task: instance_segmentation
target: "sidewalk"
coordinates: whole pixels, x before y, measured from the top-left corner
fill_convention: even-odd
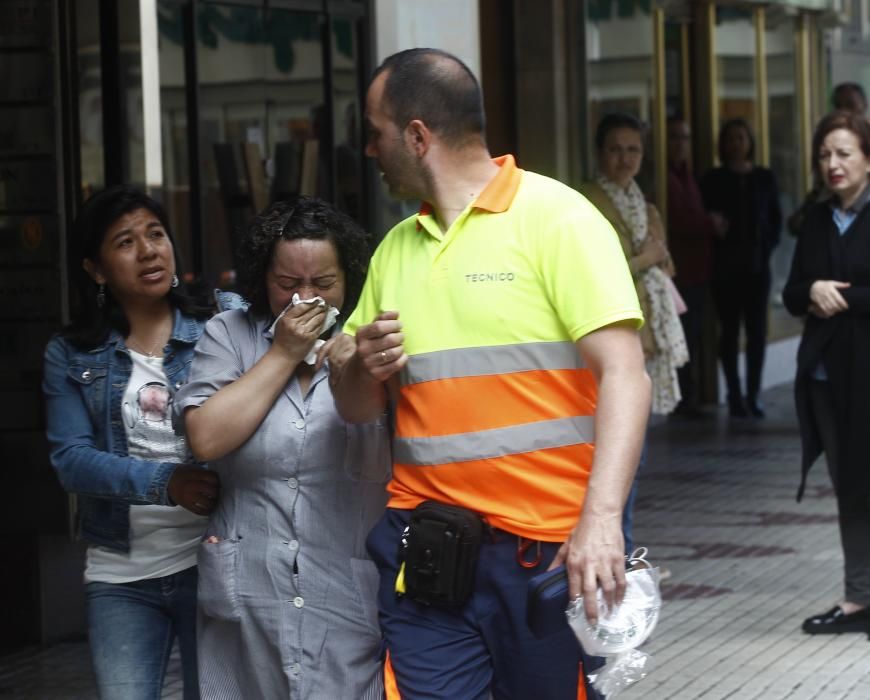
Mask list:
[[[657,629],[645,648],[654,658],[651,675],[620,696],[626,700],[641,698],[669,699],[860,700],[870,699],[870,642],[864,634],[813,637],[800,632],[803,618],[831,607],[842,597],[842,561],[833,495],[824,464],[814,466],[803,503],[795,503],[800,452],[791,385],[783,385],[766,392],[767,419],[731,421],[721,414],[708,421],[670,420],[657,422],[651,433],[648,465],[642,475],[636,513],[636,542],[649,548],[651,560],[674,572],[663,588],[665,602]]]
[[[798,434],[788,384],[765,392],[768,419],[732,421],[712,411],[708,420],[657,420],[651,430],[648,463],[642,476],[636,514],[636,542],[649,548],[651,561],[671,569],[672,575],[663,588],[665,603],[659,625],[645,649],[653,655],[653,670],[648,677],[620,696],[619,700],[720,700],[868,700],[870,696],[870,641],[862,634],[815,638],[801,633],[799,624],[806,616],[829,608],[842,596],[842,566],[833,496],[823,463],[812,471],[804,502],[795,504],[799,456]],[[0,700],[95,699],[86,643],[78,642],[0,657]],[[163,698],[182,699],[177,659],[173,660]]]

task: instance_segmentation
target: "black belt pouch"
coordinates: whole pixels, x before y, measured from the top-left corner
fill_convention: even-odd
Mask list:
[[[484,531],[484,523],[480,516],[470,510],[433,501],[424,501],[413,510],[410,519],[405,552],[405,587],[407,596],[419,603],[444,608],[457,608],[465,604],[472,590],[475,568]]]

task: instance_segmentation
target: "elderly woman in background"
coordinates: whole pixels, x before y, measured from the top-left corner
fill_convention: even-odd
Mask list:
[[[194,454],[222,477],[222,495],[200,549],[200,679],[204,698],[382,698],[383,686],[376,598],[378,573],[365,551],[365,537],[384,509],[390,460],[386,419],[367,425],[348,425],[338,416],[327,380],[331,369],[354,352],[353,342],[329,325],[335,311],[352,309],[361,289],[370,255],[365,234],[352,220],[317,199],[304,198],[276,203],[255,218],[242,242],[238,278],[241,292],[250,300],[250,309],[224,312],[210,321],[196,349],[189,380],[176,401]]]
[[[838,501],[840,531],[845,562],[845,594],[839,603],[830,610],[804,620],[803,630],[810,634],[870,631],[870,470],[868,466],[866,434],[870,421],[870,229],[870,125],[862,115],[838,111],[824,117],[815,131],[812,148],[816,173],[825,186],[827,197],[809,207],[800,229],[790,275],[782,297],[791,314],[807,317],[799,349],[795,393],[803,449],[802,476],[798,498],[803,494],[807,472],[820,454],[824,452]]]
[[[173,642],[179,641],[185,700],[198,698],[196,631],[197,548],[218,494],[217,475],[193,465],[185,441],[172,430],[171,403],[186,378],[193,350],[211,311],[185,295],[178,258],[165,214],[159,203],[132,187],[118,186],[93,196],[83,207],[74,225],[73,242],[78,249],[78,284],[81,306],[72,323],[47,345],[43,386],[51,461],[65,490],[79,496],[77,519],[80,536],[88,542],[85,572],[88,632],[99,696],[105,700],[159,698]]]
[[[777,182],[772,171],[754,164],[754,139],[748,123],[741,119],[730,119],[720,129],[718,148],[722,165],[707,172],[701,180],[701,189],[707,210],[722,217],[726,221],[725,231],[714,239],[713,270],[711,286],[720,323],[719,356],[727,387],[730,417],[764,417],[765,413],[759,399],[767,336],[768,304],[771,282],[770,257],[779,240],[782,219]],[[746,334],[746,395],[741,390],[738,368],[738,354],[741,321]]]
[[[670,414],[681,399],[677,369],[688,361],[688,352],[684,333],[678,315],[676,290],[671,281],[674,271],[667,248],[664,228],[657,209],[646,201],[635,179],[640,169],[643,157],[642,125],[635,117],[625,114],[608,114],[599,123],[596,133],[599,175],[595,180],[584,184],[580,190],[612,224],[618,235],[633,277],[645,319],[640,335],[646,359],[647,371],[652,381],[652,412],[656,414]],[[625,508],[623,524],[627,552],[634,548],[631,534],[632,509],[637,487],[633,487]]]

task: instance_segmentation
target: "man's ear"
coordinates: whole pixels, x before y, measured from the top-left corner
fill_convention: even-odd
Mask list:
[[[98,265],[89,259],[84,259],[82,265],[83,268],[92,279],[98,284],[105,284],[106,280],[105,276],[101,272]]]
[[[415,154],[418,158],[424,156],[428,151],[432,142],[432,133],[423,121],[415,119],[409,122],[405,130],[407,138]]]

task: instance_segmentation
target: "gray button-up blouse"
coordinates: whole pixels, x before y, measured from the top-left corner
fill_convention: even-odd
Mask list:
[[[219,473],[222,493],[205,535],[220,537],[219,544],[202,543],[199,552],[199,664],[201,692],[207,698],[289,698],[322,699],[382,697],[381,640],[377,619],[377,571],[365,551],[365,537],[385,507],[390,458],[386,419],[363,425],[346,424],[337,414],[324,367],[317,371],[304,397],[294,376],[254,434],[239,449],[208,465]],[[268,324],[239,309],[218,314],[208,323],[195,351],[188,382],[176,395],[176,412],[201,405],[213,394],[252,368],[271,346],[264,334]]]

